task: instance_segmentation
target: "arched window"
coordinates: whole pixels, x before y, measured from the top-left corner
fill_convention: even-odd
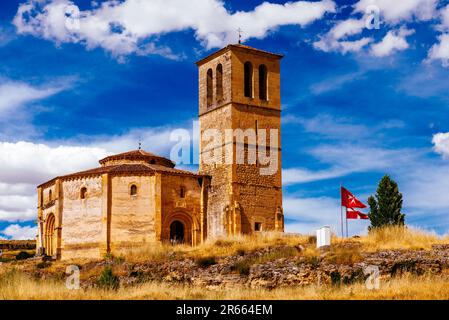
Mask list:
[[[253,98],[253,68],[251,63],[250,62],[246,62],[244,65],[244,93],[245,97]]]
[[[265,65],[260,65],[259,68],[259,96],[260,100],[268,100],[267,97],[267,69]]]
[[[216,70],[216,96],[217,102],[221,101],[223,98],[223,69],[222,64],[218,64]]]
[[[48,197],[48,201],[51,202],[52,200],[52,190],[49,190]]]
[[[136,185],[132,185],[130,189],[130,195],[132,196],[136,196],[137,194],[137,187]]]
[[[213,73],[212,69],[209,69],[207,72],[207,105],[208,107],[212,105],[213,101]]]
[[[186,188],[182,187],[180,189],[180,198],[185,198],[185,189]]]
[[[87,189],[88,188],[85,187],[81,188],[80,193],[80,198],[82,199],[86,199]]]

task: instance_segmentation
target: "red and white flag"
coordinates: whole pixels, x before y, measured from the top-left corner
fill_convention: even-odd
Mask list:
[[[366,205],[364,204],[359,200],[349,191],[343,187],[341,187],[341,206],[348,208],[366,208]]]
[[[368,220],[369,218],[369,216],[368,215],[363,213],[359,211],[357,211],[351,208],[346,208],[346,218],[349,219],[357,219]]]

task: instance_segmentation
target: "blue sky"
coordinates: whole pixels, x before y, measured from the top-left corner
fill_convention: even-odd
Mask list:
[[[197,70],[194,62],[227,44],[237,42],[237,28],[243,28],[244,44],[286,55],[282,62],[282,89],[284,208],[288,232],[309,232],[328,223],[338,232],[339,214],[339,184],[343,184],[363,200],[375,192],[377,182],[386,173],[396,179],[403,194],[407,224],[444,234],[449,230],[449,84],[448,78],[449,40],[449,1],[419,0],[387,1],[383,0],[265,2],[259,1],[172,0],[103,2],[51,0],[45,1],[3,1],[0,8],[0,238],[23,238],[34,234],[36,185],[55,176],[96,166],[99,158],[112,153],[135,149],[140,138],[144,149],[167,156],[173,143],[169,139],[171,131],[178,128],[191,129],[198,111]],[[374,5],[380,12],[380,28],[367,28],[366,21],[372,22],[369,7]],[[368,223],[364,221],[350,221],[350,233],[363,233]]]

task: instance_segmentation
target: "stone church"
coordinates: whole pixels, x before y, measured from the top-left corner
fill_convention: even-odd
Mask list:
[[[205,154],[214,151],[200,140],[199,173],[176,169],[171,160],[139,149],[107,157],[99,161],[100,166],[93,169],[57,177],[38,186],[38,225],[37,246],[38,254],[44,254],[59,259],[82,258],[101,258],[105,254],[147,243],[166,242],[196,245],[208,239],[229,235],[250,234],[266,231],[284,231],[284,222],[282,204],[281,160],[280,128],[281,124],[280,75],[280,61],[283,56],[235,43],[226,47],[197,62],[199,70],[199,119],[201,135],[207,130],[214,129],[222,132],[226,129],[254,129],[256,133],[262,129],[276,129],[277,170],[272,174],[263,176],[260,172],[261,163],[241,164],[234,161],[217,164],[205,163]],[[244,149],[246,154],[249,148],[267,148],[257,142],[252,146],[248,140]],[[236,141],[231,141],[231,148],[236,149]],[[212,148],[229,147],[223,143]]]

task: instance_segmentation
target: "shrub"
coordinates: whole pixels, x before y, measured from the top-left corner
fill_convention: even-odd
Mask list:
[[[114,255],[113,257],[112,253],[109,252],[104,255],[104,259],[108,261],[112,261],[114,259]]]
[[[306,259],[307,263],[311,265],[311,268],[315,270],[316,269],[319,267],[320,263],[320,258],[316,256],[308,256],[310,257],[306,257]]]
[[[43,269],[48,267],[52,265],[51,264],[50,262],[43,261],[38,263],[37,262],[36,268],[39,269]]]
[[[336,285],[337,286],[341,284],[341,275],[338,271],[334,271],[332,272],[331,272],[330,276],[332,285]]]
[[[115,275],[114,274],[111,266],[106,266],[103,270],[98,280],[98,286],[105,289],[111,289],[115,290],[118,289],[119,285],[119,278]]]
[[[219,239],[215,241],[214,245],[218,247],[231,247],[234,243],[233,241],[221,239]]]
[[[34,255],[29,253],[25,251],[21,251],[15,256],[16,260],[23,260],[28,259],[34,256]]]
[[[235,271],[242,275],[248,276],[250,274],[251,264],[252,266],[252,261],[248,259],[244,259],[237,262],[231,267],[231,271]]]
[[[392,266],[391,273],[392,276],[401,275],[405,273],[409,273],[420,276],[424,274],[424,270],[417,265],[417,261],[413,260],[404,260],[406,261],[401,261],[397,262]]]
[[[129,276],[135,278],[137,283],[141,283],[145,282],[151,278],[142,271],[140,270],[134,270],[136,271],[131,271],[129,274]]]
[[[208,256],[206,257],[202,257],[197,259],[196,262],[197,265],[202,268],[206,268],[213,265],[217,264],[216,258],[213,256]]]
[[[345,276],[343,278],[343,283],[347,285],[350,284],[356,283],[357,282],[361,282],[365,280],[365,276],[363,271],[362,269],[358,269],[350,274],[351,275]]]
[[[317,239],[316,236],[309,236],[307,239],[307,243],[310,244],[316,245],[315,244],[317,243]]]

